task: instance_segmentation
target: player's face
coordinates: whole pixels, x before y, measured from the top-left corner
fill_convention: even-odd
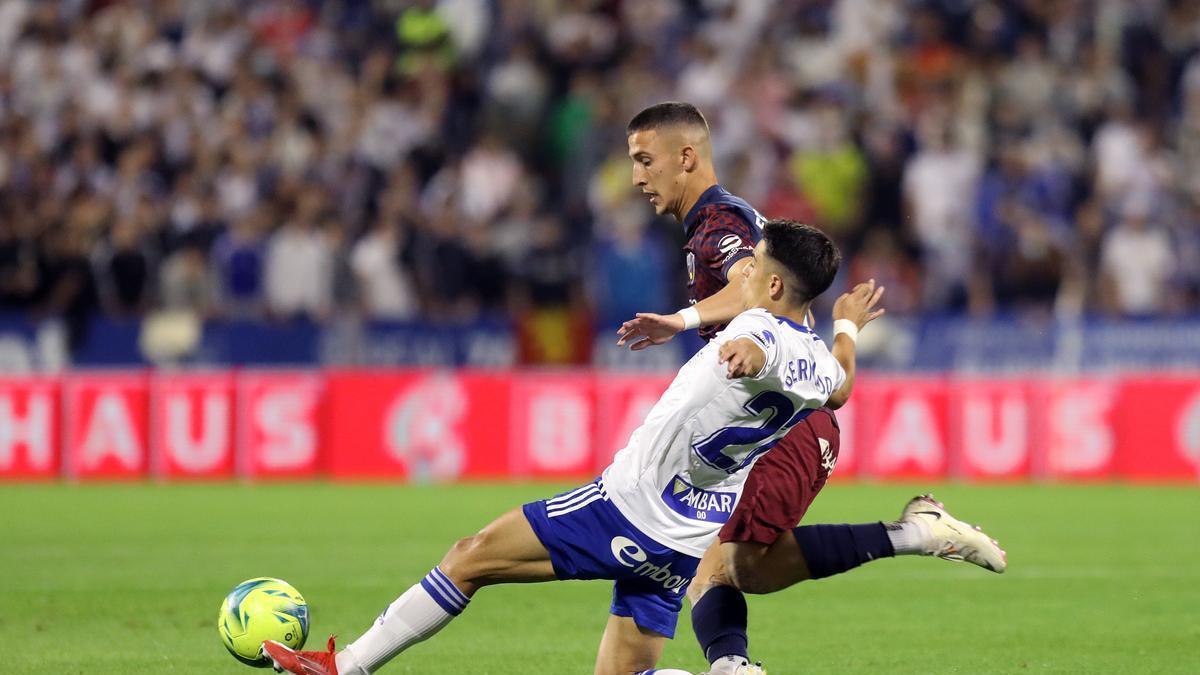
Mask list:
[[[769,298],[769,291],[770,277],[765,260],[765,243],[760,241],[755,247],[751,261],[746,265],[743,271],[744,277],[742,285],[742,294],[743,308],[747,309],[764,306]]]
[[[642,130],[627,136],[629,155],[633,162],[632,181],[648,198],[657,215],[673,213],[679,190],[678,186],[682,171],[677,162],[671,163],[672,154],[668,146],[667,137],[655,130]]]

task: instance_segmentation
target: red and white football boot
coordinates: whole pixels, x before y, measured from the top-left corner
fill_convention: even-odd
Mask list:
[[[276,672],[285,672],[297,675],[338,675],[338,670],[336,664],[335,636],[329,636],[326,652],[294,650],[278,642],[269,640],[264,642],[262,648],[263,653],[270,658]]]

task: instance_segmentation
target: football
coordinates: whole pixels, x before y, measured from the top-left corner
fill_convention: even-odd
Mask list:
[[[275,578],[261,577],[242,581],[226,596],[219,611],[217,626],[223,644],[238,661],[256,667],[267,667],[271,662],[260,653],[262,643],[267,640],[274,640],[293,648],[301,648],[307,639],[309,623],[308,605],[301,594],[287,582]]]

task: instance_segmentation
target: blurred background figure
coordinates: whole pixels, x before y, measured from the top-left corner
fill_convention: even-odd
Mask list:
[[[734,3],[711,0],[512,2],[469,0],[262,1],[4,0],[0,16],[0,313],[17,323],[64,317],[77,358],[104,349],[108,324],[138,321],[163,309],[188,307],[214,331],[235,322],[243,332],[297,318],[317,325],[313,345],[333,321],[499,329],[513,337],[512,359],[530,363],[582,362],[631,311],[681,307],[682,231],[631,205],[623,124],[646,104],[677,98],[696,102],[712,122],[719,174],[766,215],[799,218],[828,230],[859,272],[893,280],[889,311],[914,322],[957,317],[979,321],[1195,317],[1200,304],[1200,41],[1200,8],[1187,1],[946,2],[911,0]]]

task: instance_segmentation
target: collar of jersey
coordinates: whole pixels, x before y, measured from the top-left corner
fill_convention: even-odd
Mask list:
[[[689,235],[693,229],[698,211],[713,202],[726,192],[719,184],[715,184],[703,192],[683,220],[683,224],[685,235]]]
[[[797,323],[788,318],[772,314],[777,321],[787,325],[798,331],[805,333],[812,333],[812,330],[805,326]]]

